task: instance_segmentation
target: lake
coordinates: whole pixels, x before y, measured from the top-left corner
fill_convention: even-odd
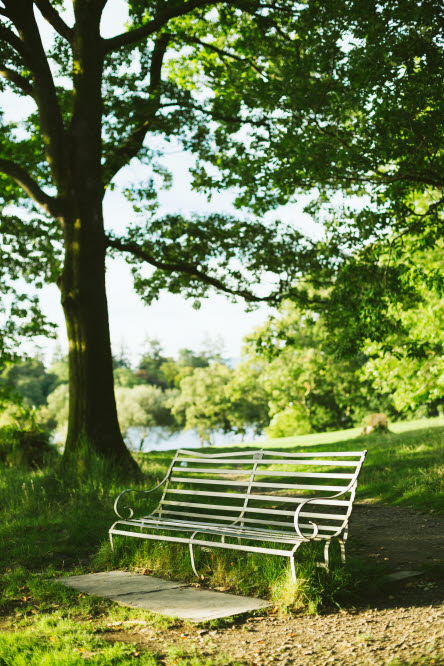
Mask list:
[[[162,428],[153,428],[144,439],[141,451],[146,452],[154,450],[159,451],[173,449],[193,449],[200,448],[200,438],[194,430],[188,431],[181,431],[172,435],[168,435]],[[213,436],[214,446],[221,447],[241,443],[242,439],[241,435],[227,434],[221,432],[216,432]],[[130,428],[127,435],[126,440],[127,445],[133,450],[139,451],[141,437],[143,436],[143,429],[137,428]],[[260,441],[264,440],[264,435],[255,435],[253,431],[248,431],[243,439],[244,442]],[[204,448],[211,448],[207,446]]]

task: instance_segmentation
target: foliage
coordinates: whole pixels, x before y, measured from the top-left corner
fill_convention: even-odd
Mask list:
[[[57,453],[54,448],[50,444],[48,433],[39,429],[29,430],[19,429],[12,427],[0,427],[0,464],[8,466],[21,466],[29,468],[38,468],[43,466],[56,458]]]
[[[262,364],[254,360],[244,359],[235,369],[227,388],[227,394],[231,405],[229,419],[233,431],[240,434],[244,437],[249,429],[253,429],[256,434],[260,434],[269,420],[269,396],[261,381],[263,369]]]
[[[9,362],[0,370],[0,386],[7,387],[21,395],[29,406],[38,407],[46,403],[46,399],[53,388],[56,378],[55,374],[51,372],[47,372],[42,361],[35,358],[31,358],[15,363]]]
[[[61,383],[68,383],[69,379],[69,365],[68,356],[59,355],[55,357],[49,368],[49,372],[57,377],[53,389]]]
[[[362,422],[363,418],[371,412],[386,412],[392,416],[396,413],[391,404],[389,392],[381,390],[375,391],[370,381],[357,375],[358,370],[365,365],[368,358],[361,354],[349,359],[338,359],[331,347],[329,335],[323,318],[311,313],[304,312],[290,303],[286,303],[279,313],[254,331],[247,339],[246,354],[257,361],[261,367],[259,382],[268,395],[271,422],[267,434],[272,437],[284,436],[351,427]]]
[[[435,292],[421,287],[421,301],[412,309],[397,310],[402,325],[400,332],[387,340],[385,344],[369,343],[366,350],[369,360],[361,369],[361,376],[366,380],[371,381],[374,388],[391,394],[395,408],[404,414],[434,416],[443,409],[444,401],[444,296],[438,297]],[[420,269],[425,263],[430,271],[443,261],[442,241],[433,252],[429,251],[415,254],[416,265]]]
[[[366,4],[352,0],[342,3],[307,2],[299,6],[289,20],[293,30],[284,41],[271,16],[263,18],[262,41],[252,25],[245,21],[240,38],[251,56],[261,53],[261,78],[205,61],[204,72],[213,81],[222,77],[221,105],[227,116],[230,102],[240,125],[244,118],[252,119],[247,141],[243,132],[226,137],[223,133],[208,134],[200,149],[201,162],[195,171],[201,188],[236,186],[239,203],[261,214],[304,191],[309,199],[304,211],[325,225],[326,235],[317,245],[316,258],[297,252],[294,259],[318,296],[308,306],[327,313],[326,322],[341,354],[355,355],[368,338],[382,342],[400,326],[395,306],[417,296],[421,282],[442,289],[443,279],[442,267],[417,269],[405,239],[410,239],[418,248],[433,247],[442,235],[443,98],[442,6],[438,1]],[[242,99],[236,94],[242,79]],[[208,162],[218,169],[208,170]]]
[[[40,410],[40,418],[45,425],[52,430],[56,430],[58,440],[65,436],[68,423],[68,409],[69,405],[68,401],[69,395],[69,388],[67,383],[60,383],[48,397],[47,405]]]
[[[202,443],[212,444],[211,436],[214,431],[219,430],[226,432],[230,431],[230,402],[226,390],[233,373],[231,369],[220,363],[213,363],[207,368],[196,368],[193,373],[183,378],[180,383],[180,392],[171,404],[172,412],[176,419],[184,424],[185,429],[196,429]]]
[[[146,341],[148,347],[147,351],[143,354],[141,360],[139,361],[137,370],[135,374],[138,380],[164,389],[170,386],[168,377],[166,377],[163,371],[163,366],[172,360],[163,355],[162,346],[159,340],[154,339]]]
[[[172,412],[178,423],[186,429],[195,429],[199,435],[202,446],[205,443],[212,444],[212,435],[217,431],[238,433],[244,436],[249,428],[254,428],[259,434],[268,420],[268,403],[266,394],[257,381],[261,369],[255,364],[243,363],[234,370],[222,363],[215,361],[207,367],[197,367],[191,372],[187,372],[180,381],[179,390],[170,401]]]
[[[266,431],[267,436],[271,438],[279,438],[291,436],[307,434],[312,430],[309,418],[309,415],[303,405],[299,404],[296,405],[292,404],[282,410],[275,413],[271,419]]]
[[[146,342],[148,347],[138,364],[135,374],[138,380],[157,386],[164,389],[169,388],[178,388],[181,379],[189,374],[196,368],[203,368],[208,367],[211,361],[223,362],[219,348],[209,341],[208,348],[198,352],[185,348],[179,349],[177,359],[164,356],[161,343],[158,339],[148,339]]]
[[[113,372],[114,382],[115,387],[132,388],[137,385],[141,383],[141,378],[133,372],[131,368],[127,367],[116,367]]]
[[[159,387],[148,385],[140,385],[132,387],[118,387],[116,390],[116,399],[120,426],[124,435],[128,436],[128,432],[130,428],[137,428],[143,432],[140,435],[140,446],[141,446],[150,429],[154,427],[168,427],[173,425],[173,422],[170,411],[167,406],[168,398],[168,393],[163,392]]]
[[[0,31],[1,89],[13,94],[27,115],[21,122],[2,118],[0,142],[0,254],[0,356],[13,356],[20,336],[52,332],[32,289],[53,282],[60,288],[70,342],[70,423],[66,454],[76,457],[85,428],[92,447],[100,452],[106,431],[107,453],[123,460],[126,454],[119,434],[112,385],[110,342],[105,287],[105,255],[123,254],[132,268],[135,289],[148,304],[165,290],[199,300],[214,289],[252,303],[267,302],[275,305],[290,297],[304,307],[328,312],[325,321],[331,331],[341,330],[336,342],[342,353],[354,354],[369,338],[381,343],[400,326],[393,304],[417,297],[419,282],[443,285],[442,270],[416,272],[401,242],[413,234],[419,244],[432,247],[442,232],[442,172],[443,67],[441,26],[442,6],[438,1],[366,4],[358,0],[333,3],[249,0],[211,4],[198,0],[128,2],[129,17],[123,33],[106,39],[100,35],[101,14],[107,2],[75,1],[72,24],[66,22],[65,4],[22,0],[3,0]],[[172,181],[161,159],[170,140],[194,154],[191,187],[208,195],[234,187],[239,214],[161,215],[157,205],[157,193]],[[311,199],[305,211],[326,225],[326,236],[317,241],[303,235],[294,224],[264,216],[266,212],[303,195]],[[130,226],[119,235],[105,228],[102,205],[105,192],[118,186],[135,210]],[[136,159],[142,170],[141,183],[128,182],[123,168]],[[156,359],[143,370],[154,385],[165,386]],[[43,4],[42,19],[51,25],[50,37],[45,38],[33,11]],[[342,206],[342,195],[356,197]]]

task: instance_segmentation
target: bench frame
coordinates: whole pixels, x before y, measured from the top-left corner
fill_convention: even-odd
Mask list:
[[[150,490],[127,489],[121,492],[115,501],[114,509],[119,519],[110,527],[109,536],[112,550],[114,550],[113,535],[119,535],[154,540],[188,544],[193,572],[198,576],[194,558],[193,546],[199,546],[205,549],[219,548],[289,557],[292,577],[296,582],[295,553],[302,544],[312,541],[325,541],[324,552],[324,561],[316,564],[329,570],[329,549],[333,540],[337,540],[340,546],[341,560],[345,564],[345,545],[348,535],[348,523],[356,493],[357,482],[367,451],[351,452],[306,452],[294,454],[283,452],[259,450],[235,453],[207,454],[178,449],[164,479]],[[293,517],[294,533],[245,526],[246,522],[263,523],[268,526],[285,524],[267,520],[248,519],[247,512],[270,515],[272,510],[249,508],[249,501],[261,498],[270,500],[270,495],[253,495],[253,486],[269,488],[273,491],[293,487],[282,483],[254,482],[257,475],[293,476],[291,472],[258,472],[258,465],[268,463],[285,464],[279,456],[291,464],[347,465],[356,467],[352,474],[324,473],[295,473],[294,476],[326,479],[348,478],[348,486],[315,486],[322,489],[337,491],[326,497],[319,493],[315,496],[291,496],[271,495],[273,501],[290,501],[298,504]],[[251,470],[234,471],[234,474],[250,475],[248,482],[228,482],[232,486],[247,486],[244,493],[193,491],[194,495],[203,495],[207,498],[218,497],[239,498],[244,504],[238,507],[196,503],[191,506],[209,509],[229,511],[239,510],[239,514],[231,522],[229,517],[212,516],[219,520],[227,521],[228,525],[217,523],[201,522],[191,519],[199,514],[188,513],[189,519],[175,519],[161,516],[166,513],[177,513],[165,509],[166,504],[190,506],[186,503],[165,501],[167,492],[186,493],[191,491],[169,490],[171,481],[189,483],[193,481],[207,485],[219,484],[223,486],[225,482],[207,478],[209,473],[214,475],[226,473],[233,470],[204,469],[200,468],[180,469],[177,462],[188,460],[192,462],[216,464],[221,463],[244,464],[252,462]],[[162,497],[156,509],[149,515],[133,519],[134,511],[128,506],[118,509],[122,498],[129,493],[149,494],[164,486]],[[300,522],[301,517],[307,518],[324,515],[307,512],[310,504],[340,506],[345,508],[341,524],[337,529],[315,523],[310,519],[306,525]],[[172,473],[194,471],[208,474],[200,479],[175,478]],[[286,548],[255,546],[242,540],[269,542],[288,546]],[[191,532],[191,536],[159,534],[158,530],[170,532]],[[220,541],[210,541],[197,535],[220,536]],[[350,463],[342,460],[351,456],[359,458]],[[295,485],[300,489],[309,490],[311,485]],[[331,534],[319,534],[319,529],[330,530]],[[238,543],[228,543],[227,538],[235,539]],[[349,500],[338,499],[349,493]],[[312,529],[311,534],[303,533],[303,529]],[[126,519],[121,512],[125,510],[129,511]],[[337,459],[325,461],[320,458],[328,457]],[[143,529],[149,529],[153,532],[148,534]],[[266,462],[263,456],[271,456]],[[280,511],[288,516],[293,514]]]

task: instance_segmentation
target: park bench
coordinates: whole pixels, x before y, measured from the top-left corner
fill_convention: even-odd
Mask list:
[[[259,450],[206,454],[194,451],[178,450],[164,479],[151,490],[144,491],[131,489],[125,490],[117,497],[114,508],[119,518],[108,531],[113,549],[113,535],[118,535],[188,544],[193,571],[197,575],[192,547],[221,548],[283,556],[290,559],[292,577],[296,580],[294,557],[297,549],[304,543],[312,541],[325,541],[324,562],[317,564],[329,569],[329,548],[333,539],[339,540],[341,559],[345,564],[345,544],[348,533],[348,524],[355,496],[358,477],[367,451],[293,453]],[[159,504],[152,513],[137,518],[129,506],[120,507],[123,497],[129,493],[151,493],[163,486],[163,492]]]

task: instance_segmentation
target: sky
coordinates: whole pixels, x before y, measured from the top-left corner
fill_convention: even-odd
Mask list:
[[[177,295],[163,293],[158,300],[150,306],[144,305],[133,291],[130,269],[122,258],[107,262],[107,287],[112,347],[115,355],[124,347],[131,361],[135,364],[146,347],[147,338],[158,339],[167,355],[175,356],[180,348],[188,348],[198,351],[210,340],[223,344],[225,357],[237,362],[241,355],[242,339],[265,320],[271,311],[265,304],[251,312],[246,313],[244,302],[232,303],[222,295],[214,294],[202,301],[200,310],[193,309],[192,303]],[[189,169],[193,164],[192,156],[173,146],[164,159],[164,164],[173,173],[173,188],[159,194],[160,213],[203,214],[212,212],[227,213],[236,213],[232,203],[234,195],[229,191],[215,195],[209,203],[204,196],[192,191]],[[41,293],[41,306],[46,315],[58,325],[58,342],[39,340],[37,348],[48,364],[56,351],[67,351],[67,342],[64,321],[58,289],[55,285],[49,285]],[[104,202],[105,227],[116,232],[123,230],[132,217],[132,209],[121,194],[116,191],[107,193]],[[302,212],[304,201],[273,211],[270,216],[290,221],[300,230],[310,236],[320,237],[321,228]],[[122,32],[126,17],[125,4],[120,0],[109,0],[102,21],[102,35],[108,37]],[[23,115],[23,99],[19,102],[11,97],[1,95],[0,103],[7,117],[17,119]],[[132,162],[120,175],[121,180],[141,180],[143,175],[136,163]],[[44,37],[49,35],[46,23],[41,22]],[[27,346],[26,351],[33,353],[34,346]]]

